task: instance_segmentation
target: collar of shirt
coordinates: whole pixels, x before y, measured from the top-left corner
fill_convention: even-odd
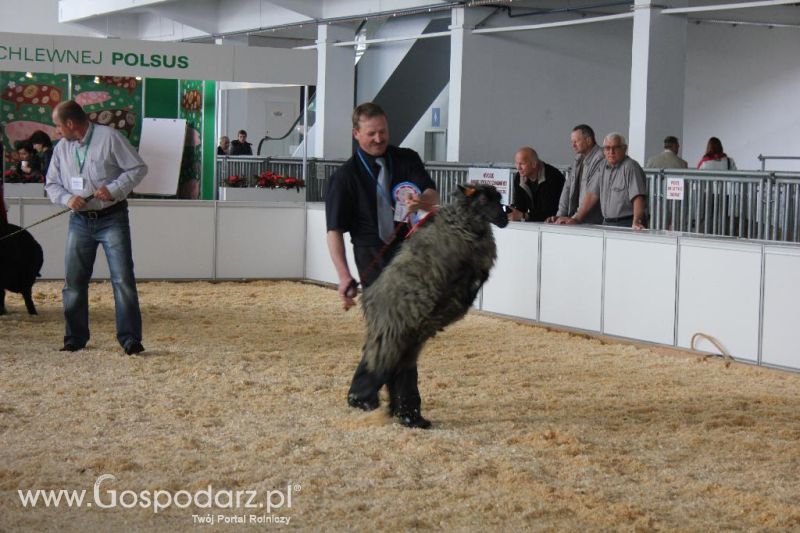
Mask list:
[[[542,160],[541,162],[540,160],[539,165],[537,180],[538,184],[540,184],[546,181],[545,164]]]
[[[539,167],[536,176],[535,180],[530,177],[524,176],[520,173],[520,183],[524,185],[526,183],[535,181],[538,185],[546,181],[545,168],[544,163],[540,161]]]
[[[91,139],[94,128],[94,123],[90,122],[88,127],[84,135],[79,141],[80,146],[85,146]]]
[[[358,148],[357,149],[361,155],[373,171],[378,172],[379,168],[376,161],[378,157],[380,157],[386,160],[388,156],[388,150],[389,152],[388,146],[386,152],[380,156],[373,156]]]
[[[620,167],[628,158],[627,154],[617,165],[612,165],[607,162],[607,159],[605,166],[610,169],[616,169]]]

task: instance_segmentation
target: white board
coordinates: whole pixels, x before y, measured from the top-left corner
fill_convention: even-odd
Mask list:
[[[502,196],[501,202],[508,205],[511,201],[511,169],[495,168],[469,168],[468,173],[467,182],[476,185],[493,185]]]
[[[186,119],[181,119],[144,118],[143,122],[139,150],[140,155],[148,166],[148,173],[134,191],[138,194],[176,195],[177,191],[186,132]]]

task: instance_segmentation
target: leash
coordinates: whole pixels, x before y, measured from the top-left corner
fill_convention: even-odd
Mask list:
[[[0,241],[7,239],[23,232],[33,227],[60,216],[73,210],[70,207],[65,209],[47,217],[36,222],[26,227],[20,229],[14,232],[1,237],[0,236]],[[94,198],[93,194],[83,199],[88,202]]]
[[[360,279],[364,279],[365,275],[375,268],[380,260],[394,243],[397,237],[399,231],[410,219],[411,213],[409,213],[395,228],[389,240],[373,258],[369,264],[363,272],[359,272]],[[424,224],[432,220],[435,215],[435,211],[430,211],[415,224],[412,227],[409,223],[410,229],[404,238],[405,241]],[[345,294],[353,298],[357,293],[358,282],[353,279],[345,290]]]
[[[410,214],[409,212],[400,223],[396,225],[394,230],[390,236],[389,240],[384,245],[378,253],[376,254],[363,272],[359,272],[359,278],[364,279],[366,275],[377,265],[380,260],[391,247],[394,243],[400,230],[409,218]],[[352,280],[346,291],[357,288],[358,284],[355,280]]]

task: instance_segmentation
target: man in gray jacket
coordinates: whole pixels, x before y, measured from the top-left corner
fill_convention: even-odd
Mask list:
[[[664,140],[664,151],[650,158],[645,164],[645,168],[669,169],[689,168],[687,162],[678,156],[680,145],[676,136],[667,136]]]
[[[577,212],[593,182],[599,177],[604,162],[603,151],[596,143],[593,129],[584,123],[573,128],[570,137],[572,148],[576,155],[570,171],[561,193],[557,215],[548,218],[546,222],[557,223],[565,223],[567,218],[574,216]],[[602,224],[603,219],[599,204],[587,214],[584,222],[590,224]]]

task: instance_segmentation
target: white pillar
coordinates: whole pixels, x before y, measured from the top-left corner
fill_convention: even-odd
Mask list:
[[[486,16],[479,10],[459,7],[452,9],[451,22],[451,44],[449,94],[447,131],[447,161],[459,161],[464,151],[464,142],[470,142],[470,135],[475,136],[475,131],[470,132],[467,121],[482,120],[476,116],[481,110],[470,103],[479,100],[485,105],[490,102],[474,93],[482,91],[487,84],[482,84],[472,74],[477,71],[487,72],[483,68],[483,56],[480,52],[479,40],[481,36],[471,34],[475,24]]]
[[[352,29],[329,25],[319,25],[318,30],[317,51],[318,68],[316,97],[316,120],[313,131],[315,137],[313,157],[326,158],[346,158],[352,156],[352,129],[351,118],[353,106],[354,91],[355,47],[333,47],[334,42],[352,41],[354,37]]]
[[[636,0],[634,8],[630,98],[630,117],[628,137],[629,155],[643,165],[648,158],[663,150],[663,138],[668,135],[676,135],[682,142],[685,80],[687,24],[685,16],[664,15],[660,13],[664,6],[658,8],[652,0]],[[677,3],[686,4],[685,0]]]

